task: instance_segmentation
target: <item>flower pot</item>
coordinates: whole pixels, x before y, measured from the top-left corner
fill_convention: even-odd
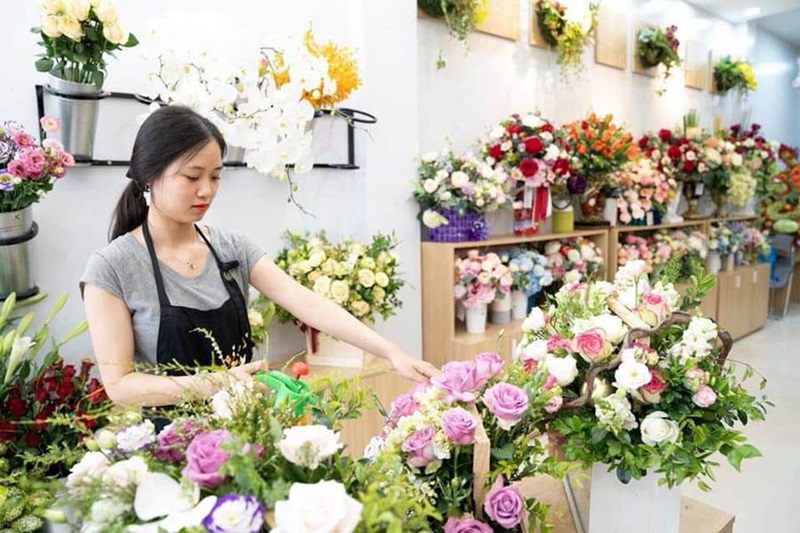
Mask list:
[[[675,196],[672,201],[668,204],[667,209],[666,215],[664,215],[663,220],[664,223],[672,223],[683,222],[683,218],[678,213],[678,209],[680,204],[682,193],[682,191],[679,187],[675,192]]]
[[[489,318],[489,322],[496,324],[505,324],[511,322],[512,306],[511,294],[506,294],[501,298],[497,298],[490,304],[489,311],[490,311]]]
[[[592,470],[588,532],[593,533],[616,533],[634,530],[643,533],[678,533],[680,520],[680,488],[669,489],[664,485],[658,486],[658,475],[652,472],[638,480],[632,479],[626,484],[620,483],[614,471],[608,472],[608,465],[598,463],[593,465]]]
[[[428,228],[428,236],[431,241],[442,242],[457,242],[487,240],[489,232],[489,227],[485,217],[482,213],[470,210],[460,213],[455,208],[437,208],[436,211],[447,219],[448,223],[434,228]]]
[[[517,290],[513,290],[510,295],[511,304],[512,308],[511,313],[511,318],[514,320],[524,320],[528,314],[528,304],[529,298],[523,291]]]
[[[312,328],[306,328],[306,361],[309,365],[354,368],[364,368],[375,358],[363,350]]]
[[[32,274],[29,245],[31,240],[38,234],[38,225],[32,220],[32,207],[28,206],[22,210],[4,213],[0,213],[0,299],[5,299],[14,291],[18,300],[32,296],[38,293],[39,289],[32,281]]]
[[[703,184],[686,181],[684,184],[684,193],[686,197],[688,207],[687,211],[683,214],[684,219],[693,220],[706,218],[698,210],[698,202],[703,193]]]
[[[581,225],[601,226],[606,226],[610,223],[604,218],[606,202],[606,196],[599,192],[590,195],[586,196],[581,200],[580,207],[582,216],[581,221]]]
[[[49,115],[59,118],[61,123],[60,132],[47,134],[48,136],[62,143],[66,152],[72,154],[76,161],[87,161],[93,159],[93,150],[99,112],[99,102],[108,95],[99,89],[93,84],[79,83],[67,81],[50,74],[44,90],[45,107]]]
[[[728,193],[720,193],[713,194],[713,199],[716,205],[716,208],[714,216],[720,218],[727,217],[729,213],[727,208],[728,198]]]
[[[486,329],[487,313],[487,306],[486,304],[475,307],[465,307],[466,323],[466,328],[468,333],[473,333],[477,334],[484,333]]]
[[[733,254],[728,254],[723,256],[721,260],[721,270],[727,272],[734,270],[734,258]]]
[[[568,206],[561,208],[553,206],[553,218],[552,229],[553,233],[570,233],[574,231],[574,212],[573,207],[570,203]]]
[[[706,261],[706,269],[709,273],[714,274],[718,273],[722,267],[722,262],[721,257],[718,252],[709,252]]]

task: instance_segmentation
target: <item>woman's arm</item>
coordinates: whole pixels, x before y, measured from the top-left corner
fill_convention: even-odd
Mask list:
[[[429,363],[412,357],[397,346],[366,326],[335,303],[304,287],[276,266],[269,257],[263,256],[255,265],[250,273],[250,280],[253,286],[304,323],[318,330],[322,331],[371,353],[389,360],[399,374],[416,381],[426,381],[439,372]]]
[[[219,372],[198,376],[164,376],[135,372],[133,365],[134,343],[131,315],[126,305],[121,299],[101,288],[87,284],[84,291],[85,308],[93,347],[104,386],[109,398],[116,403],[143,406],[153,406],[174,405],[189,395],[200,399],[215,394],[232,376],[246,381],[252,379],[250,374],[266,367],[261,361],[239,366],[229,372]]]

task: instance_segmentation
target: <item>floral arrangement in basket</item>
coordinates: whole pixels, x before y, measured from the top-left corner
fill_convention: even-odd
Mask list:
[[[779,143],[765,139],[760,133],[761,125],[754,123],[749,129],[745,129],[739,124],[732,125],[727,133],[727,140],[733,143],[737,152],[744,158],[744,168],[740,174],[746,170],[750,172],[757,182],[758,190],[760,194],[764,191],[767,183],[778,170],[778,159]],[[733,200],[733,194],[731,190],[731,200]]]
[[[502,167],[506,172],[515,188],[513,192],[515,216],[514,230],[516,234],[533,235],[538,229],[538,225],[550,215],[550,189],[556,187],[564,188],[570,175],[570,155],[564,148],[563,131],[554,127],[551,123],[538,115],[530,113],[523,116],[513,114],[491,130],[486,141],[481,146],[480,153],[490,164]]]
[[[6,121],[0,128],[0,212],[8,212],[19,211],[41,200],[52,188],[56,181],[64,176],[67,168],[76,164],[73,156],[65,151],[63,146],[57,140],[45,139],[40,145],[18,122]],[[60,120],[46,115],[41,121],[42,129],[47,132],[56,132],[60,127]]]
[[[377,314],[387,321],[402,304],[398,294],[405,283],[400,275],[398,257],[394,250],[398,244],[396,236],[379,233],[373,236],[371,241],[362,243],[344,237],[337,243],[330,242],[324,231],[311,235],[288,231],[283,235],[289,246],[280,251],[275,263],[300,284],[333,301],[362,321],[372,324]],[[285,309],[278,309],[278,316],[282,323],[294,319]]]
[[[464,44],[469,36],[488,17],[489,0],[417,0],[417,5],[421,11],[430,17],[437,19],[444,19],[450,34]],[[443,69],[447,64],[440,52],[436,62],[437,69]]]
[[[548,269],[549,265],[548,258],[539,251],[520,248],[510,250],[510,256],[509,267],[512,277],[512,290],[517,290],[522,292],[529,297],[539,293],[545,287],[549,286],[553,283],[554,279],[553,273]]]
[[[707,480],[714,480],[715,454],[720,451],[737,470],[742,460],[760,455],[734,425],[764,418],[768,402],[765,397],[756,398],[741,385],[754,372],[749,366],[740,379],[727,357],[732,345],[731,336],[710,319],[692,316],[679,310],[679,297],[671,283],[649,281],[641,261],[632,261],[617,272],[614,283],[581,284],[565,286],[544,310],[536,308],[527,322],[521,353],[529,362],[534,379],[551,383],[548,401],[558,406],[548,417],[548,430],[562,441],[564,457],[588,466],[598,462],[608,466],[623,483],[650,474],[672,487],[696,478],[701,489],[708,490]],[[697,304],[714,282],[712,276],[703,276],[684,299],[682,309]]]
[[[586,13],[574,13],[563,4],[549,0],[537,0],[535,9],[538,28],[547,45],[556,49],[557,55],[557,62],[562,68],[562,78],[568,81],[572,77],[580,73],[583,69],[581,60],[584,48],[594,43],[594,36],[597,25],[599,2],[590,2]]]
[[[800,240],[800,163],[797,159],[796,150],[782,144],[779,151],[779,155],[787,168],[774,176],[767,182],[764,193],[759,204],[760,215],[759,219],[762,228],[768,231],[776,233],[795,234],[795,241]]]
[[[662,214],[667,211],[667,206],[675,197],[677,189],[677,183],[674,178],[669,178],[655,166],[651,158],[645,157],[628,163],[617,173],[616,180],[621,190],[621,194],[617,199],[617,205],[620,221],[626,224],[647,222],[647,212]]]
[[[34,64],[38,72],[48,72],[61,79],[72,82],[88,84],[94,84],[98,90],[102,88],[106,75],[106,54],[114,56],[114,52],[137,45],[138,41],[134,35],[129,33],[120,23],[115,3],[110,0],[46,0],[40,3],[43,12],[39,27],[33,29],[42,39],[39,44],[46,50]]]
[[[420,206],[420,218],[425,227],[429,229],[429,235],[436,240],[485,240],[488,236],[488,226],[482,214],[510,206],[508,176],[502,167],[494,167],[487,161],[470,154],[457,155],[451,149],[446,149],[439,153],[428,153],[422,157],[413,190],[413,196]]]
[[[453,532],[534,531],[537,526],[547,531],[547,505],[522,495],[517,482],[536,474],[549,474],[560,478],[569,468],[546,456],[542,443],[536,438],[538,426],[546,407],[544,381],[530,378],[521,362],[506,364],[495,352],[477,354],[472,361],[446,363],[442,368],[442,374],[432,379],[430,384],[399,396],[392,402],[383,433],[370,444],[377,457],[400,458],[422,494],[435,504],[441,518],[430,522],[429,530]]]
[[[555,281],[567,284],[595,279],[603,272],[605,265],[603,257],[601,252],[595,243],[583,237],[579,237],[562,241],[551,241],[546,244],[544,252],[548,260],[548,265]]]
[[[754,72],[751,64],[747,60],[734,59],[730,56],[724,56],[718,60],[714,66],[713,73],[713,77],[714,87],[717,92],[723,95],[734,88],[741,94],[745,94],[750,90],[755,90],[757,86]]]
[[[454,268],[455,283],[453,291],[455,299],[468,308],[473,308],[487,305],[497,298],[501,298],[510,293],[513,282],[512,273],[508,266],[503,264],[499,255],[492,252],[482,255],[476,249],[469,250],[465,258],[456,258]]]
[[[680,66],[681,60],[678,52],[679,41],[675,35],[678,28],[673,24],[665,28],[655,27],[647,27],[640,30],[637,36],[637,52],[644,66],[649,68],[661,65],[665,66],[664,79],[668,79],[673,68]],[[658,94],[662,95],[666,90],[665,86],[659,89]]]

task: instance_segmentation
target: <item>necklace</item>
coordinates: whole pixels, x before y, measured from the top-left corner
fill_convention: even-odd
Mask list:
[[[187,260],[186,260],[174,255],[171,255],[172,258],[178,261],[188,267],[192,271],[196,271],[200,265],[198,263],[199,259],[195,259],[193,252]],[[199,236],[193,244],[195,247],[199,241]]]

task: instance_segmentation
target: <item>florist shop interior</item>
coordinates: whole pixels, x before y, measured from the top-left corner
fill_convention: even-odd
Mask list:
[[[800,342],[800,1],[785,0],[417,0],[195,1],[45,0],[2,4],[8,47],[0,95],[0,531],[166,532],[546,532],[751,533],[796,531],[800,451],[798,367],[790,363]]]

